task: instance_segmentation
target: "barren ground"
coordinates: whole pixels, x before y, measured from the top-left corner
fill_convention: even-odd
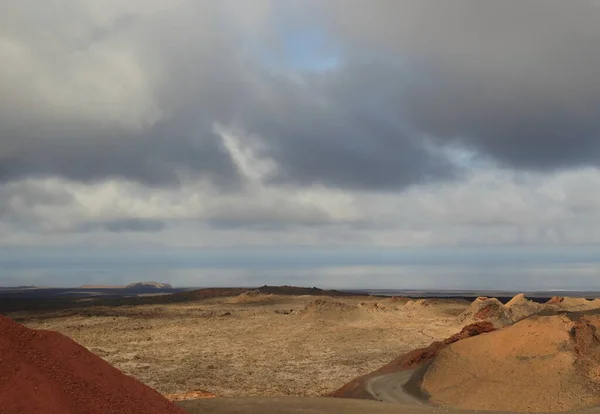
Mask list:
[[[404,352],[427,345],[457,332],[461,327],[454,324],[455,317],[468,306],[468,302],[450,301],[412,302],[405,306],[406,301],[366,297],[325,299],[326,303],[305,307],[320,298],[312,296],[276,296],[262,295],[254,297],[244,295],[175,304],[110,307],[94,307],[73,310],[30,313],[22,312],[6,315],[32,328],[55,330],[70,337],[124,372],[135,377],[163,394],[182,393],[200,389],[222,396],[316,396],[331,392],[359,375],[375,370]]]

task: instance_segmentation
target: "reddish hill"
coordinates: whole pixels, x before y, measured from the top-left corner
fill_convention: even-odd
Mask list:
[[[600,403],[600,342],[598,336],[600,329],[600,317],[596,315],[559,314],[552,316],[534,316],[498,331],[455,343],[442,350],[424,375],[420,390],[426,393],[434,404],[462,409],[522,412],[563,412],[590,407],[597,407]]]
[[[442,341],[438,341],[431,343],[428,347],[414,350],[400,356],[394,360],[375,371],[357,378],[348,383],[338,390],[329,395],[333,397],[367,399],[375,399],[366,390],[366,384],[368,379],[376,376],[415,369],[421,366],[432,359],[443,349],[447,346],[463,339],[494,331],[495,328],[491,322],[480,322],[466,326],[458,333]]]
[[[0,412],[4,414],[105,414],[110,413],[133,414],[184,414],[185,412],[166,399],[157,392],[121,372],[70,339],[55,332],[29,329],[7,318],[0,316]]]

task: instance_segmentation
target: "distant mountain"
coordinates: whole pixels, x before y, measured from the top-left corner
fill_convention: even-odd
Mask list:
[[[139,282],[135,283],[131,283],[126,286],[126,289],[138,289],[142,290],[155,289],[173,289],[172,285],[171,285],[167,283],[149,282]]]

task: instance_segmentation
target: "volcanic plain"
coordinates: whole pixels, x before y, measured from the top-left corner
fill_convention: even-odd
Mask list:
[[[401,408],[407,412],[429,412],[437,408],[521,412],[554,412],[584,409],[600,406],[600,300],[557,297],[534,301],[521,294],[505,300],[483,297],[472,300],[444,298],[414,299],[399,297],[379,297],[315,289],[287,287],[254,289],[209,289],[156,296],[141,295],[136,298],[40,303],[32,310],[2,308],[0,313],[29,328],[63,334],[119,370],[151,388],[191,412],[250,413],[263,412],[327,412],[335,407],[349,413],[366,409],[388,413]],[[8,344],[17,352],[20,347]]]
[[[182,394],[202,391],[224,396],[319,396],[333,392],[352,379],[378,368],[403,353],[449,336],[461,329],[455,318],[466,309],[470,302],[457,300],[412,300],[401,298],[379,298],[366,296],[284,295],[248,291],[236,295],[160,304],[97,306],[60,310],[7,312],[6,316],[31,328],[57,331],[71,338],[120,370],[173,399],[180,399]]]

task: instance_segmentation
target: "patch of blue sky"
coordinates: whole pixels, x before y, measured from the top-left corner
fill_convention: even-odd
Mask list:
[[[283,46],[281,51],[278,55],[281,59],[279,61],[285,68],[303,71],[323,71],[332,70],[339,66],[340,62],[339,58],[336,54],[335,47],[332,42],[328,39],[323,32],[316,28],[304,28],[282,33],[282,42]],[[271,65],[279,63],[271,60]]]
[[[258,55],[260,60],[268,69],[278,71],[321,72],[335,70],[341,65],[341,59],[338,47],[319,27],[287,27],[283,25],[277,25],[275,41],[267,45],[263,43],[255,44],[252,48]]]

